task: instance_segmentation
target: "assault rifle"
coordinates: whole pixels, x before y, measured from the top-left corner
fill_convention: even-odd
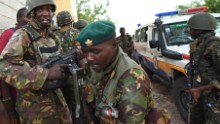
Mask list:
[[[47,61],[41,64],[41,67],[46,68],[50,68],[55,65],[64,64],[69,64],[70,66],[66,71],[65,69],[66,74],[64,78],[59,80],[48,81],[45,83],[44,84],[41,90],[37,91],[38,92],[42,92],[46,91],[46,92],[50,90],[54,90],[60,88],[63,84],[64,86],[64,81],[65,83],[68,77],[68,73],[70,76],[71,72],[70,69],[79,69],[79,68],[75,62],[76,51],[75,50],[71,50],[73,51],[70,51],[60,54],[50,57]]]
[[[76,102],[75,110],[72,111],[75,111],[74,114],[75,117],[73,117],[75,121],[76,124],[80,124],[80,102],[79,91],[79,87],[82,82],[81,83],[82,79],[83,78],[79,79],[78,76],[78,72],[81,72],[82,69],[78,67],[75,61],[76,55],[76,50],[72,50],[62,54],[57,55],[48,59],[48,61],[47,61],[41,65],[41,67],[48,68],[52,67],[53,65],[62,64],[68,64],[70,65],[67,70],[68,71],[67,73],[71,74],[73,76],[74,92],[75,104]],[[45,83],[42,89],[47,90],[55,89],[60,88],[61,85],[65,83],[65,79],[63,80],[56,80],[51,83]]]
[[[189,91],[193,86],[193,82],[195,69],[194,63],[193,56],[194,55],[190,54],[190,59],[189,66],[185,68],[187,69],[188,80],[187,87]],[[191,94],[189,92],[188,99],[188,103],[187,101],[188,105],[188,109],[187,120],[187,124],[190,124],[190,115],[191,107],[193,103],[193,98]]]

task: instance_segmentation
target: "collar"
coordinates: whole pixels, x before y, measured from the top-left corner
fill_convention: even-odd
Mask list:
[[[35,29],[40,30],[41,29],[38,24],[38,21],[35,19],[31,19],[30,23],[29,21],[30,25],[32,25]]]
[[[199,35],[198,40],[203,40],[215,35],[215,32],[213,31],[205,33]]]
[[[215,32],[213,31],[209,32],[200,34],[196,40],[195,39],[196,42],[195,43],[197,47],[199,44],[206,42],[204,41],[208,41],[209,38],[213,36],[215,36]]]
[[[115,58],[111,65],[109,65],[104,71],[103,70],[104,74],[108,74],[109,73],[115,69],[117,65],[117,63],[121,55],[120,52],[121,54],[121,49],[122,48],[118,47],[117,53]]]

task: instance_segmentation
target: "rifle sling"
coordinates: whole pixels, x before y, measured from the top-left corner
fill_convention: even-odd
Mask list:
[[[5,101],[11,100],[11,95],[9,85],[7,84],[2,80],[0,80],[0,86],[1,94],[2,102],[6,102]]]

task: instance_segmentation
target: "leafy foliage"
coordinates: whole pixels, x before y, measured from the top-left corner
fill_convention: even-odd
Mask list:
[[[178,4],[177,9],[182,10],[189,8],[197,7],[202,6],[208,6],[209,8],[208,12],[215,13],[220,13],[220,6],[219,8],[220,4],[220,0],[193,0],[192,2],[186,5],[179,5]]]
[[[191,8],[202,6],[205,6],[201,3],[205,0],[195,0],[190,3],[185,5],[178,5],[177,8],[178,10],[182,10],[186,9]]]
[[[209,11],[207,12],[220,13],[220,0],[205,0],[205,6],[208,6],[209,7]]]
[[[109,6],[110,5],[109,0],[105,0],[103,3],[103,0],[101,4],[101,2],[94,3],[94,4],[89,0],[77,0],[77,10],[78,18],[80,19],[84,19],[88,21],[90,23],[97,20],[106,20],[111,21],[110,17],[107,14],[107,9]]]

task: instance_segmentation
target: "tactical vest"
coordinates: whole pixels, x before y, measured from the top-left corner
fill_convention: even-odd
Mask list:
[[[56,45],[51,47],[44,47],[44,45],[38,45],[41,43],[40,40],[43,40],[40,34],[30,25],[26,25],[21,28],[24,30],[25,30],[29,37],[31,41],[30,47],[27,49],[31,49],[34,50],[32,55],[30,55],[30,51],[25,53],[24,58],[30,65],[32,67],[37,64],[39,65],[41,64],[51,57],[55,56],[60,53],[60,45],[57,38],[51,33],[53,32],[48,32],[48,38],[46,42],[53,42],[52,40],[54,40]],[[62,84],[63,86],[63,80],[61,81],[53,81],[47,80],[44,84],[42,88],[38,91],[32,91],[36,93],[47,92],[53,90],[55,90],[61,87]],[[46,59],[44,58],[47,57]]]
[[[34,55],[29,55],[28,51],[24,56],[26,61],[27,59],[28,61],[29,62],[29,60],[33,62],[34,61],[38,63],[29,63],[32,67],[33,66],[36,64],[40,64],[45,60],[42,60],[42,53],[46,53],[54,55],[58,54],[59,49],[60,45],[57,38],[52,34],[53,33],[49,31],[48,34],[48,36],[54,40],[56,44],[56,46],[52,47],[43,48],[45,47],[39,47],[35,44],[42,38],[41,35],[35,30],[37,29],[35,29],[30,25],[26,25],[21,28],[24,30],[25,30],[29,37],[31,41],[30,47],[34,50]]]
[[[117,103],[117,99],[115,98],[116,94],[117,83],[118,83],[121,77],[126,71],[130,69],[134,69],[134,68],[142,70],[144,73],[144,71],[136,62],[131,59],[120,49],[119,48],[120,56],[119,54],[119,59],[117,63],[116,67],[112,72],[111,77],[114,77],[110,79],[107,83],[104,89],[101,103],[96,103],[96,107],[98,111],[103,107],[105,106],[109,106],[113,108],[115,107]]]

